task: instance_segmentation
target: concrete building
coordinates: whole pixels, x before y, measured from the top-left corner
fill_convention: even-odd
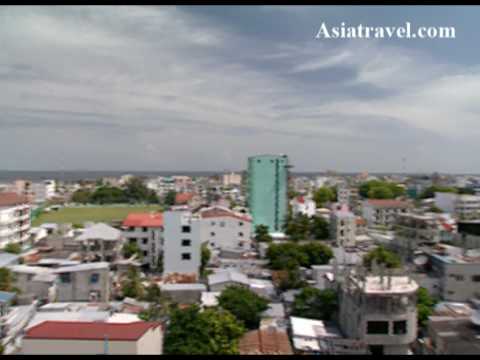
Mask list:
[[[122,323],[67,321],[45,321],[27,330],[22,342],[21,354],[30,355],[98,355],[102,354],[115,355],[161,355],[163,348],[163,331],[161,323],[148,322]]]
[[[412,278],[406,275],[396,274],[385,274],[383,268],[368,275],[359,267],[355,269],[348,269],[339,288],[339,301],[340,305],[339,318],[340,329],[347,338],[359,340],[365,344],[371,354],[409,354],[410,346],[415,340],[417,336],[417,324],[416,293],[418,286]]]
[[[206,285],[198,283],[180,283],[178,284],[165,284],[159,285],[162,293],[170,297],[172,301],[180,304],[191,304],[200,303],[203,293],[206,293],[207,289]]]
[[[224,207],[216,206],[203,209],[199,212],[201,227],[201,239],[202,243],[207,243],[211,249],[231,249],[238,248],[248,250],[251,248],[252,221],[251,217],[246,214],[236,212]]]
[[[8,243],[17,243],[24,244],[29,238],[29,232],[31,223],[30,220],[30,215],[31,209],[26,196],[21,195],[11,192],[0,192],[0,248],[4,248]]]
[[[389,228],[395,224],[397,215],[407,212],[411,207],[411,204],[407,201],[384,199],[370,199],[363,202],[362,207],[362,217],[366,220],[369,227],[381,226]]]
[[[119,255],[124,242],[124,238],[122,232],[104,223],[98,223],[86,228],[83,233],[76,238],[76,242],[82,242],[84,255],[87,260],[94,261],[102,261],[113,262]]]
[[[208,276],[208,284],[210,292],[220,292],[230,286],[242,286],[248,288],[250,287],[250,283],[248,277],[244,274],[240,272],[231,270],[223,270]]]
[[[123,235],[127,242],[136,243],[138,247],[143,253],[142,264],[148,265],[150,269],[154,269],[158,267],[159,259],[162,259],[163,243],[163,213],[130,213],[123,222]]]
[[[234,172],[230,172],[230,173],[223,174],[223,186],[240,186],[242,183],[242,175]]]
[[[330,236],[337,246],[344,247],[348,247],[355,246],[356,240],[356,216],[351,212],[349,210],[347,205],[341,205],[334,208],[330,214]]]
[[[168,211],[164,213],[164,249],[163,253],[164,275],[176,273],[183,274],[191,274],[198,277],[200,266],[201,254],[201,235],[200,222],[198,218],[194,217],[190,211],[183,208],[173,208],[172,211]]]
[[[248,157],[248,205],[252,214],[254,227],[260,224],[266,225],[271,233],[283,233],[283,226],[286,219],[287,211],[288,169],[289,167],[287,155],[260,155]]]
[[[292,211],[293,215],[301,214],[305,215],[309,217],[312,217],[316,215],[316,204],[311,197],[301,195],[295,198],[291,201]]]
[[[472,195],[467,195],[452,193],[443,193],[435,192],[435,205],[439,208],[446,212],[451,213],[463,220],[474,219],[480,218],[480,196]]]
[[[253,330],[248,332],[240,338],[238,347],[240,355],[293,355],[293,352],[288,335],[286,330],[274,328],[265,328],[267,329]]]
[[[30,187],[30,191],[33,197],[33,201],[36,203],[43,203],[48,200],[53,198],[56,194],[56,184],[55,180],[46,180],[36,183],[31,183]]]

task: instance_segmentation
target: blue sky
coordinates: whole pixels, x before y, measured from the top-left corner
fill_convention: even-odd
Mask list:
[[[268,6],[102,7],[22,7],[0,7],[0,138],[1,168],[35,170],[79,169],[102,170],[215,170],[244,169],[248,155],[260,153],[287,153],[297,171],[345,171],[480,172],[478,152],[480,101],[479,31],[480,9],[466,6],[387,6]],[[457,39],[416,40],[396,39],[319,40],[314,38],[322,22],[330,26],[346,25],[399,26],[408,21],[414,26],[455,26]]]

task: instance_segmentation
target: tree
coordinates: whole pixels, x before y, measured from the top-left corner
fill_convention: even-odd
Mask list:
[[[268,226],[260,224],[255,227],[255,240],[258,242],[271,242],[272,240],[272,238],[269,233]]]
[[[88,203],[91,201],[92,192],[88,189],[81,189],[77,190],[72,194],[71,201],[75,203],[87,204]]]
[[[197,305],[193,305],[185,309],[175,309],[171,311],[170,323],[165,334],[164,345],[165,354],[208,355],[220,354],[229,355],[233,355],[238,354],[238,340],[244,334],[245,329],[241,323],[230,313],[224,310],[213,308],[201,311]]]
[[[3,267],[1,268],[0,269],[0,291],[13,292],[19,292],[18,288],[14,287],[15,280],[15,276],[14,275],[8,268]]]
[[[427,288],[420,287],[417,291],[417,312],[418,324],[423,327],[427,325],[428,319],[433,312],[434,307],[436,303],[436,301],[428,292]]]
[[[138,259],[141,260],[143,259],[143,254],[141,250],[138,246],[136,242],[128,242],[123,245],[122,249],[122,253],[123,257],[128,259],[129,258],[136,254]]]
[[[285,232],[289,237],[292,241],[307,240],[310,234],[310,220],[308,216],[300,213],[295,216],[288,219],[285,225]]]
[[[122,292],[124,297],[126,297],[138,299],[143,297],[144,293],[144,287],[143,287],[138,269],[132,266],[128,269],[126,277],[122,282]]]
[[[327,220],[323,217],[321,216],[313,216],[310,220],[310,228],[309,230],[311,238],[319,240],[328,239],[329,237],[329,224]]]
[[[285,242],[287,243],[275,244],[271,244],[267,250],[266,256],[269,261],[270,268],[274,270],[283,270],[294,269],[300,266],[309,267],[312,265],[320,265],[327,264],[333,256],[333,252],[329,246],[325,244],[317,242],[312,242],[300,245],[292,242]]]
[[[138,177],[131,177],[125,185],[124,192],[125,197],[129,202],[133,203],[140,202],[155,203],[159,203],[158,197],[154,191],[146,187],[142,179]]]
[[[306,283],[302,278],[300,270],[298,266],[297,267],[291,268],[287,270],[284,270],[281,276],[279,276],[280,280],[278,286],[281,291],[286,291],[290,289],[296,289],[304,287]]]
[[[172,306],[172,302],[169,296],[162,293],[159,287],[156,283],[152,282],[146,289],[144,300],[150,302],[148,309],[144,310],[139,314],[139,318],[145,321],[160,321],[166,319],[170,312]]]
[[[376,180],[371,180],[360,185],[359,193],[363,198],[378,199],[391,199],[396,198],[405,194],[405,189],[397,184],[392,182]]]
[[[442,186],[436,185],[432,185],[432,186],[425,188],[419,196],[422,199],[431,198],[435,197],[435,192],[452,193],[458,193],[458,189],[454,187]]]
[[[175,205],[176,193],[176,192],[172,190],[167,192],[163,200],[163,203],[168,206],[172,206]]]
[[[107,186],[103,186],[96,189],[91,196],[90,200],[92,203],[99,204],[125,203],[127,201],[124,193],[122,189],[115,187]]]
[[[150,302],[155,302],[162,296],[161,291],[158,285],[154,282],[153,282],[149,284],[149,286],[145,289],[145,293],[144,300]]]
[[[22,247],[20,244],[16,243],[9,243],[4,247],[4,251],[8,253],[15,254],[20,254],[22,251]]]
[[[401,261],[400,257],[396,254],[386,249],[382,246],[380,246],[366,254],[363,259],[364,266],[371,269],[373,261],[376,260],[377,264],[382,264],[389,268],[399,268],[401,265]]]
[[[233,314],[238,320],[242,321],[245,327],[249,329],[254,329],[258,328],[260,321],[260,314],[264,311],[268,309],[268,301],[245,287],[237,286],[230,286],[223,290],[218,299],[218,305],[227,310]]]
[[[304,287],[300,293],[296,295],[292,308],[292,315],[301,317],[324,320],[328,321],[332,319],[334,314],[338,311],[338,298],[337,294],[334,290],[330,289],[321,290],[313,287]]]
[[[316,207],[319,208],[324,207],[325,204],[329,202],[334,201],[336,196],[334,191],[331,188],[324,186],[316,190],[313,195],[313,199],[316,203]]]
[[[323,243],[316,243],[313,242],[302,245],[302,250],[308,259],[308,266],[315,265],[320,265],[327,264],[334,255],[332,249],[327,245]]]
[[[201,262],[200,273],[203,275],[201,276],[205,275],[205,269],[208,264],[209,261],[211,256],[211,252],[209,249],[207,244],[205,242],[201,247]]]

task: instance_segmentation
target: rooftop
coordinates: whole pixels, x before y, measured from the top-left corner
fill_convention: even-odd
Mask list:
[[[227,271],[220,271],[214,274],[209,275],[208,278],[208,284],[211,285],[223,283],[228,282],[234,282],[241,283],[247,285],[249,285],[249,281],[247,276],[241,272],[229,270],[225,270]]]
[[[200,215],[203,219],[210,218],[225,217],[229,217],[248,222],[251,222],[251,218],[248,216],[244,214],[235,212],[227,208],[218,206],[214,206],[216,207],[212,207],[201,210]]]
[[[292,328],[292,335],[296,336],[312,338],[324,338],[329,337],[342,338],[340,331],[336,327],[325,322],[321,320],[310,319],[306,318],[296,317],[291,316],[290,320]]]
[[[0,207],[4,207],[15,206],[25,204],[29,202],[27,197],[22,195],[20,195],[14,192],[0,192]]]
[[[134,227],[163,227],[163,213],[130,213],[123,222],[123,226]]]
[[[385,275],[382,282],[382,276],[367,276],[363,279],[355,276],[354,281],[362,288],[364,288],[364,292],[368,294],[379,294],[386,293],[393,294],[410,293],[416,291],[418,288],[418,284],[414,280],[407,276],[389,276]],[[388,282],[390,277],[390,283]]]
[[[160,326],[160,323],[152,322],[114,323],[101,322],[63,321],[45,321],[32,327],[26,331],[25,339],[37,339],[80,340],[104,340],[106,336],[109,341],[136,341],[144,335],[148,330]]]
[[[122,232],[106,224],[102,223],[98,223],[85,229],[82,234],[75,239],[79,241],[92,240],[116,241],[121,239]]]
[[[293,351],[286,331],[278,329],[268,328],[267,329],[255,330],[247,332],[239,341],[239,351],[241,355],[269,354],[270,355],[293,355]]]
[[[406,201],[391,199],[368,199],[368,204],[374,206],[372,207],[389,208],[405,208],[409,207],[410,204]]]

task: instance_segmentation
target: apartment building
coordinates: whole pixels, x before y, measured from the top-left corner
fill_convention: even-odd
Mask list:
[[[346,247],[355,246],[356,240],[356,216],[349,210],[346,204],[336,206],[330,214],[330,236],[335,242],[337,246]]]
[[[142,254],[142,263],[149,266],[152,270],[158,266],[159,259],[161,259],[163,247],[163,213],[130,213],[122,223],[123,231],[123,235],[127,242],[136,243]]]
[[[236,212],[225,207],[217,206],[205,208],[199,212],[201,228],[201,239],[202,243],[207,243],[210,248],[215,249],[228,249],[239,248],[247,250],[251,249],[252,219],[247,214]]]
[[[30,219],[31,207],[26,196],[11,192],[0,192],[0,248],[4,247],[9,243],[25,243],[29,238],[29,232],[31,223]]]
[[[164,275],[175,273],[184,274],[191,274],[198,277],[200,266],[200,256],[201,240],[200,221],[198,217],[194,217],[190,211],[184,207],[175,207],[171,211],[164,212],[164,249],[163,253]]]
[[[84,229],[81,235],[77,236],[75,240],[83,245],[83,254],[86,260],[91,261],[105,261],[110,262],[114,261],[119,255],[124,242],[123,232],[103,223],[97,223]]]
[[[452,193],[446,193],[436,192],[434,201],[436,206],[446,212],[451,213],[463,220],[473,219],[480,218],[480,196],[472,195],[468,195]]]
[[[230,172],[230,173],[223,174],[223,176],[222,180],[223,186],[240,186],[242,183],[242,175],[234,172]]]
[[[405,213],[412,207],[409,202],[400,200],[384,199],[370,199],[363,202],[362,207],[362,215],[365,219],[369,227],[381,226],[391,228],[395,224],[397,216],[400,214]]]
[[[316,204],[310,196],[304,196],[302,195],[295,198],[291,201],[292,211],[293,215],[301,214],[310,217],[312,217],[316,215]]]
[[[347,338],[359,340],[368,347],[369,352],[374,355],[379,354],[409,354],[411,345],[417,337],[417,318],[416,299],[417,283],[407,275],[387,273],[383,268],[368,274],[358,267],[357,269],[348,269],[339,288],[339,300],[340,304],[339,319],[339,324],[343,333]]]
[[[22,341],[21,354],[28,355],[152,355],[162,355],[163,345],[163,329],[161,324],[156,322],[141,322],[143,321],[124,323],[69,321],[45,321],[28,329]]]

